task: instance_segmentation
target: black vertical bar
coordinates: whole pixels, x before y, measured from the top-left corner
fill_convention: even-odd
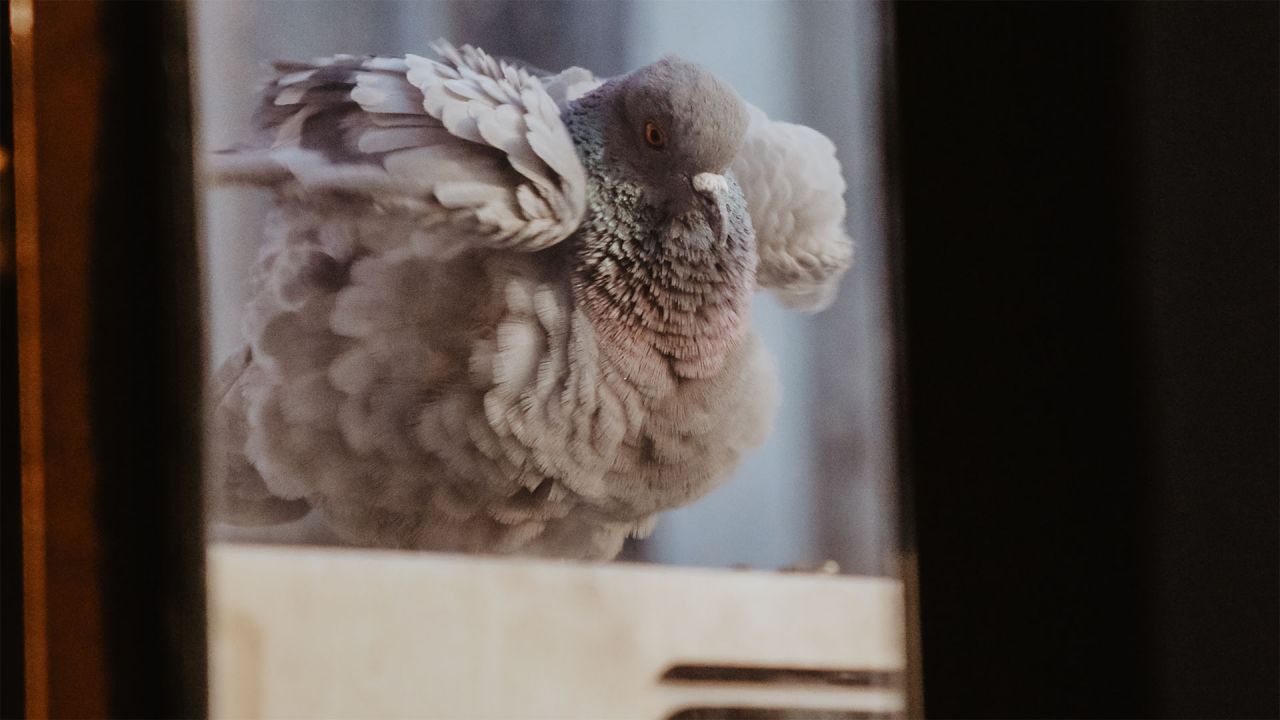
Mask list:
[[[92,401],[99,489],[98,508],[103,537],[103,600],[112,714],[123,717],[200,717],[206,715],[206,692],[200,420],[202,338],[199,307],[199,280],[193,217],[192,148],[184,6],[176,3],[104,3],[101,9],[103,42],[107,64],[102,109],[97,201],[98,227],[93,242]]]
[[[17,352],[17,314],[13,153],[14,149],[10,31],[9,7],[6,2],[0,9],[0,76],[0,228],[0,554],[0,713],[0,717],[19,717],[24,714],[25,700],[22,585],[23,567]]]
[[[1280,504],[1280,290],[1276,289],[1280,265],[1280,113],[1280,5],[1273,3],[1153,3],[1135,6],[1131,46],[1134,50],[1127,128],[1132,230],[1142,273],[1135,281],[1141,315],[1145,474],[1156,480],[1144,487],[1144,610],[1150,630],[1146,650],[1150,714],[1160,717],[1279,717],[1280,709],[1280,533],[1276,522]]]
[[[903,378],[909,387],[906,421],[918,550],[926,712],[935,717],[1128,717],[1138,713],[1137,605],[1135,397],[1126,287],[1129,260],[1120,236],[1113,119],[1123,74],[1117,73],[1125,8],[1119,5],[900,3],[896,8],[905,342]]]
[[[896,6],[904,330],[903,379],[908,388],[904,466],[911,469],[919,566],[926,712],[935,717],[1274,717],[1277,713],[1277,290],[1277,4],[949,4],[903,3]]]

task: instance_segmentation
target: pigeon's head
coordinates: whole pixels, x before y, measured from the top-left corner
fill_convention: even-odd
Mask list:
[[[729,86],[701,67],[674,56],[669,56],[619,79],[612,87],[612,107],[606,151],[611,163],[622,161],[659,204],[690,205],[701,186],[714,181],[726,171],[741,147],[748,123],[746,108],[738,96]]]

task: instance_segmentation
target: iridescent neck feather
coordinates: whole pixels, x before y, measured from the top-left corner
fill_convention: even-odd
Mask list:
[[[741,346],[749,330],[751,296],[754,290],[756,259],[753,233],[742,202],[737,204],[726,219],[732,229],[723,241],[716,239],[700,211],[665,218],[662,211],[647,201],[642,182],[619,163],[610,163],[602,129],[608,109],[608,98],[600,92],[582,98],[563,115],[588,174],[588,214],[572,241],[572,282],[575,300],[597,332],[603,353],[615,362],[621,371],[641,381],[655,364],[669,371],[667,381],[708,377],[718,372]]]

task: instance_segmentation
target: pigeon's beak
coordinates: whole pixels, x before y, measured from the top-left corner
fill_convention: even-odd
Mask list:
[[[691,180],[691,184],[701,203],[703,213],[718,242],[724,242],[726,238],[728,229],[727,216],[727,198],[729,190],[728,180],[724,175],[713,173],[706,172],[695,175]]]
[[[694,176],[691,181],[694,188],[699,193],[716,197],[723,197],[728,191],[728,180],[724,175],[715,173],[703,172]]]

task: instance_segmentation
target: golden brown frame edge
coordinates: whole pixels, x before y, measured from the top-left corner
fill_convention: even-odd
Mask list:
[[[95,474],[89,447],[89,260],[103,62],[97,3],[15,0],[10,4],[14,106],[16,245],[18,305],[19,401],[21,431],[24,630],[26,708],[28,718],[107,716],[108,704],[100,586],[101,558],[100,538],[94,515]]]

